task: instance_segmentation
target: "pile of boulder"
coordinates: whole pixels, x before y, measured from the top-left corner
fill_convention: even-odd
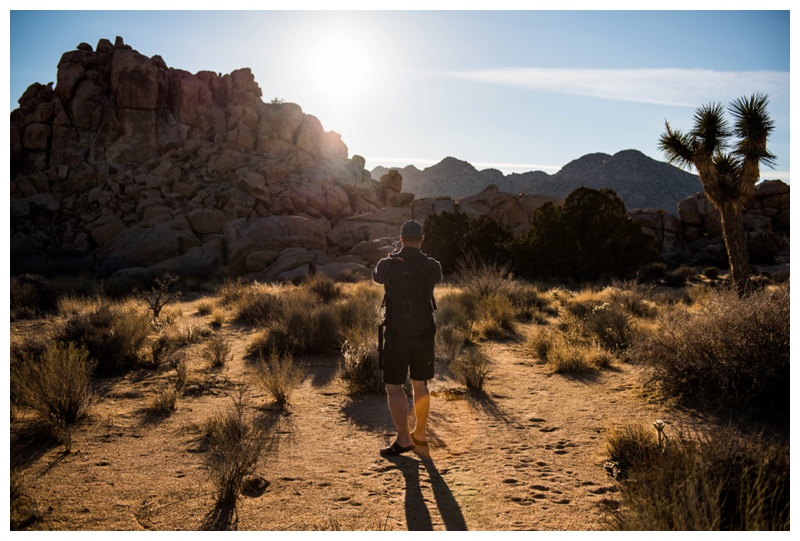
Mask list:
[[[677,217],[659,209],[634,209],[628,212],[631,217],[644,231],[657,239],[664,260],[673,264],[690,263],[726,266],[727,257],[722,235],[722,227],[718,210],[706,197],[704,192],[699,192],[677,203]],[[753,263],[788,263],[789,248],[790,202],[789,185],[779,180],[769,180],[756,185],[753,193],[744,206],[743,222],[747,235],[748,252]]]

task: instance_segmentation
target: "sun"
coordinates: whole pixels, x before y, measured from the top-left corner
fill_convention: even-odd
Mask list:
[[[376,64],[369,42],[363,33],[356,34],[339,31],[318,35],[306,52],[306,57],[301,69],[305,72],[308,83],[314,86],[317,92],[322,95],[333,105],[345,106],[360,98],[369,90],[370,80],[375,72]]]

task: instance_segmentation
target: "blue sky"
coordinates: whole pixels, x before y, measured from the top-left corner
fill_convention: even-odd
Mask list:
[[[789,180],[790,159],[789,132],[790,33],[789,2],[762,2],[757,5],[773,11],[718,11],[714,5],[735,6],[732,2],[673,2],[667,5],[694,9],[661,11],[513,10],[529,3],[495,1],[490,10],[478,3],[457,3],[472,10],[319,11],[320,2],[263,3],[275,7],[308,7],[300,11],[148,11],[158,3],[138,2],[139,11],[94,11],[49,11],[12,11],[29,7],[29,3],[12,0],[10,15],[10,111],[29,83],[55,81],[59,57],[84,41],[95,47],[99,39],[120,37],[145,56],[161,55],[168,66],[194,72],[205,70],[227,73],[242,67],[251,68],[267,102],[275,97],[297,104],[320,119],[325,129],[340,133],[351,154],[365,156],[368,170],[378,165],[427,167],[450,155],[468,161],[480,169],[495,167],[507,173],[540,169],[553,174],[570,161],[593,152],[615,153],[633,147],[658,160],[664,159],[656,144],[667,119],[674,128],[689,130],[695,107],[708,102],[728,103],[741,96],[763,91],[771,97],[770,111],[776,125],[769,147],[777,156],[776,170],[763,170],[762,177]],[[403,8],[442,7],[444,2],[403,2]],[[378,3],[338,2],[336,7],[368,8]],[[584,7],[593,4],[562,2],[557,6]],[[225,2],[226,8],[239,8],[243,2]]]

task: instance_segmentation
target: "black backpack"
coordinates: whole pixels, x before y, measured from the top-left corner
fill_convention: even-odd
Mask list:
[[[423,264],[424,258],[414,258],[406,259],[393,256],[390,260],[390,277],[386,284],[386,294],[384,301],[386,308],[386,322],[399,336],[414,337],[433,332],[435,328],[433,313],[435,306],[432,289],[428,281]]]

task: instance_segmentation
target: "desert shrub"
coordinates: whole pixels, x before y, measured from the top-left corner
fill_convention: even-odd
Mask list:
[[[649,385],[690,405],[716,409],[733,410],[761,415],[789,415],[789,366],[790,358],[789,335],[789,285],[785,284],[739,298],[732,290],[713,290],[703,303],[694,305],[690,311],[683,305],[675,305],[661,317],[654,332],[638,335],[630,350],[632,360],[648,364],[653,368]]]
[[[720,276],[720,270],[714,266],[710,266],[703,269],[703,275],[707,278],[711,280],[717,280]]]
[[[767,442],[755,437],[746,438],[729,429],[718,429],[703,437],[692,439],[680,435],[669,440],[668,445],[661,447],[643,432],[637,435],[632,431],[624,442],[619,438],[613,445],[615,452],[625,457],[628,475],[621,482],[623,505],[611,515],[610,527],[619,530],[701,531],[758,530],[789,530],[789,444]]]
[[[479,392],[483,391],[486,380],[490,372],[490,358],[477,347],[470,347],[463,354],[456,357],[455,361],[450,364],[451,369],[461,383],[465,385],[468,389]]]
[[[596,190],[582,187],[571,192],[560,207],[549,202],[535,210],[528,233],[509,242],[516,272],[527,278],[550,277],[565,277],[577,280],[590,280],[606,276],[610,277],[632,275],[640,266],[658,259],[659,253],[655,240],[646,234],[629,217],[621,200],[612,190],[604,189]]]
[[[178,281],[178,277],[166,273],[165,275],[154,280],[154,284],[150,289],[146,291],[134,289],[133,294],[136,298],[143,301],[153,313],[153,323],[159,323],[161,312],[168,303],[182,298],[182,292],[178,291],[170,291],[171,287]]]
[[[331,277],[321,273],[317,273],[306,277],[303,283],[304,286],[318,297],[319,301],[325,304],[331,303],[342,295],[341,289]]]
[[[225,311],[217,309],[212,312],[210,325],[216,329],[220,329],[225,322],[227,317]]]
[[[468,332],[464,328],[451,324],[446,324],[438,326],[435,337],[435,350],[436,358],[450,364],[454,362],[456,358],[462,354],[467,343],[468,337]]]
[[[510,264],[486,261],[474,255],[467,255],[460,260],[454,275],[455,284],[463,290],[472,294],[478,298],[482,298],[494,294],[506,294],[514,285],[510,271]]]
[[[451,213],[443,212],[438,214],[432,214],[427,217],[424,224],[425,236],[424,251],[439,261],[445,276],[455,272],[465,259],[490,263],[509,261],[509,254],[505,244],[513,238],[510,232],[485,215],[472,219],[462,212]]]
[[[15,320],[36,318],[55,309],[56,295],[49,284],[41,275],[15,275],[10,278],[10,290],[11,320]]]
[[[475,319],[473,329],[479,337],[490,340],[505,339],[513,337],[515,333],[513,322],[516,318],[517,313],[510,299],[505,295],[493,293],[480,298],[475,309]]]
[[[611,428],[605,436],[606,450],[610,459],[620,471],[627,472],[635,465],[641,467],[649,467],[652,463],[664,450],[664,443],[659,444],[657,432],[641,424],[628,422]]]
[[[695,268],[690,266],[680,266],[664,276],[661,281],[662,284],[671,287],[683,287],[692,279],[696,276],[697,272]]]
[[[334,305],[336,312],[336,318],[339,324],[341,337],[344,337],[350,330],[377,333],[376,327],[383,317],[380,307],[384,288],[372,282],[363,281],[355,284],[348,284],[342,295],[342,299]]]
[[[526,342],[524,349],[544,363],[555,373],[573,373],[594,372],[611,365],[612,359],[610,354],[588,341],[573,329],[567,328],[559,330],[550,327],[546,327],[533,334]]]
[[[267,359],[260,358],[257,363],[257,368],[253,376],[254,382],[265,392],[271,396],[275,405],[282,407],[288,405],[291,394],[302,382],[305,376],[305,370],[295,360],[291,353],[280,353],[276,350],[272,350]]]
[[[150,410],[153,414],[166,416],[173,412],[177,409],[177,403],[180,393],[173,385],[167,385],[165,388],[157,392],[150,405]]]
[[[135,367],[142,361],[141,348],[151,331],[150,318],[146,309],[131,303],[113,303],[102,301],[84,312],[68,317],[61,328],[56,330],[56,340],[67,343],[72,342],[87,349],[91,358],[97,361],[95,373],[104,376],[121,374]]]
[[[225,304],[233,305],[234,321],[251,325],[263,325],[282,317],[283,304],[280,297],[269,288],[258,285],[236,288],[239,295],[232,298]]]
[[[341,312],[336,304],[322,304],[315,302],[315,296],[307,290],[295,288],[286,291],[282,300],[281,317],[269,322],[266,329],[258,335],[248,348],[248,358],[267,357],[272,350],[290,353],[296,356],[335,351],[341,344],[341,333],[344,328],[338,317]]]
[[[668,268],[664,262],[656,261],[641,266],[636,274],[636,281],[639,283],[656,283],[666,276]]]
[[[516,311],[516,319],[527,322],[532,321],[542,324],[546,322],[547,317],[554,317],[558,315],[558,310],[553,306],[553,302],[551,298],[532,285],[515,280],[505,293],[511,301]]]
[[[51,430],[52,435],[65,444],[68,451],[71,449],[71,429],[85,414],[89,405],[91,375],[95,363],[89,359],[89,351],[74,344],[55,343],[48,346],[40,357],[28,357],[21,362],[15,363],[11,372],[11,385],[20,402],[38,412]]]
[[[206,316],[211,315],[214,310],[214,304],[209,301],[205,300],[197,303],[197,313],[202,316]]]
[[[217,368],[224,367],[233,357],[230,343],[221,335],[214,335],[206,345],[204,349],[206,356],[210,361],[212,367]]]
[[[363,330],[354,330],[348,334],[341,348],[342,355],[340,365],[340,375],[347,385],[350,392],[359,393],[383,393],[385,388],[383,382],[383,375],[378,366],[378,352],[374,335]]]
[[[618,305],[605,302],[592,310],[582,321],[584,327],[597,341],[600,346],[612,352],[620,352],[627,349],[635,334],[632,324],[632,318]]]
[[[453,288],[446,288],[437,297],[437,309],[434,313],[434,317],[437,327],[450,326],[469,331],[477,302],[477,298],[472,294],[468,292]]]
[[[209,451],[206,455],[206,465],[212,482],[216,489],[216,499],[218,504],[234,505],[241,491],[244,479],[253,473],[262,452],[270,446],[271,442],[268,434],[258,428],[247,411],[247,399],[243,392],[234,397],[230,406],[224,411],[216,413],[205,422],[205,437]]]

